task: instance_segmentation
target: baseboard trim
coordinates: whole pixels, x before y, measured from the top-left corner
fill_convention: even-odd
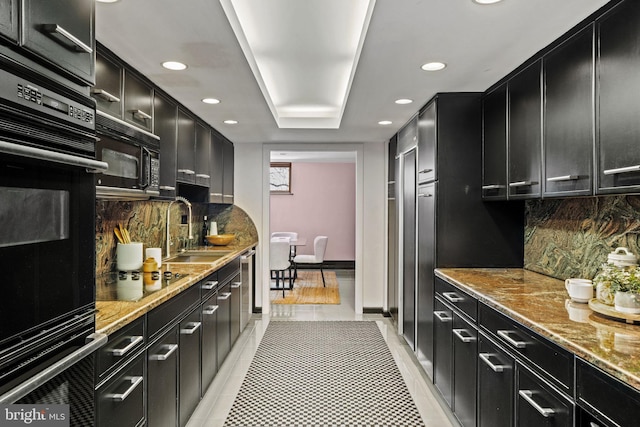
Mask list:
[[[355,261],[338,261],[340,260],[333,261],[329,260],[325,260],[323,264],[323,269],[330,270],[355,270]],[[297,269],[304,270],[302,269],[318,270],[318,266],[313,264],[299,264]]]
[[[384,314],[382,308],[378,307],[363,307],[363,314]]]

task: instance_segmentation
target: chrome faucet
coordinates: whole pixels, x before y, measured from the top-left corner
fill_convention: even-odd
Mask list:
[[[171,205],[177,201],[184,203],[188,209],[188,239],[189,241],[193,240],[192,229],[192,206],[190,202],[185,198],[180,196],[176,196],[174,200],[170,202],[167,209],[166,220],[166,246],[167,244],[166,253],[166,258],[170,258],[170,248],[171,244],[170,231],[170,211]]]

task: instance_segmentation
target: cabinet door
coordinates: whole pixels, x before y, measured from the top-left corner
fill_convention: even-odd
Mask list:
[[[18,11],[19,5],[19,0],[0,0],[0,35],[15,43],[18,41],[18,33],[19,15]]]
[[[478,368],[478,427],[509,427],[513,425],[514,419],[513,401],[514,387],[515,361],[510,355],[481,334],[479,339]]]
[[[106,113],[114,117],[122,119],[122,101],[123,79],[123,68],[118,64],[102,54],[96,53],[96,84],[91,90],[92,96],[96,101],[97,109]]]
[[[593,52],[593,27],[589,26],[543,58],[544,90],[544,173],[543,190],[545,196],[557,196],[588,195],[592,193],[592,165],[594,141],[593,68],[594,59]]]
[[[223,157],[224,161],[223,174],[224,174],[223,181],[223,203],[228,204],[234,204],[234,150],[233,143],[225,138],[223,144]]]
[[[214,292],[210,297],[203,302],[202,307],[202,375],[201,380],[203,396],[216,375],[217,371],[217,314],[218,308],[217,293]]]
[[[154,97],[154,132],[160,139],[160,191],[162,196],[174,198],[176,196],[177,150],[177,125],[178,109],[177,104],[160,94],[156,93]]]
[[[153,130],[152,109],[153,91],[151,87],[140,78],[130,71],[125,69],[124,86],[124,110],[123,114],[126,121],[138,127],[150,132]]]
[[[387,226],[388,244],[387,275],[387,289],[388,313],[396,323],[397,321],[397,309],[398,305],[397,298],[398,291],[397,287],[398,237],[398,233],[396,197],[396,165],[397,136],[395,136],[389,141],[388,154],[388,192],[387,196],[388,212]]]
[[[149,426],[177,426],[178,376],[178,339],[176,326],[168,331],[154,344],[147,349],[147,418]]]
[[[429,376],[433,378],[433,329],[434,289],[435,247],[435,240],[436,220],[435,215],[436,193],[436,182],[419,186],[418,191],[418,273],[417,296],[417,322],[416,353],[418,360]]]
[[[574,409],[572,403],[553,387],[546,383],[530,371],[517,362],[516,367],[517,392],[516,394],[516,426],[521,427],[545,427],[549,426],[558,427],[573,427],[573,415]]]
[[[473,325],[453,311],[453,327],[452,331],[453,337],[453,382],[454,398],[453,407],[455,415],[463,426],[468,427],[476,427],[476,421],[477,373],[477,331]]]
[[[49,0],[45,1],[29,0],[23,0],[23,18],[22,41],[23,47],[47,61],[57,66],[63,71],[68,73],[91,85],[95,84],[95,63],[94,59],[95,45],[95,0]]]
[[[231,295],[230,286],[227,282],[218,292],[217,298],[219,309],[218,307],[217,324],[217,356],[218,370],[220,369],[230,349],[231,344],[230,339],[231,308],[230,299]]]
[[[182,182],[195,183],[195,119],[179,108],[178,113],[177,151],[177,179]]]
[[[483,101],[483,145],[482,196],[484,200],[507,200],[507,93],[506,84],[487,94]]]
[[[230,285],[231,294],[230,303],[231,307],[230,320],[230,340],[232,346],[234,344],[240,334],[240,322],[242,298],[241,293],[241,289],[242,283],[238,274],[232,281]]]
[[[415,351],[415,314],[416,306],[415,302],[416,294],[416,183],[416,150],[414,149],[404,154],[402,177],[402,222],[403,226],[402,233],[402,305],[402,311],[403,337],[410,347]]]
[[[450,407],[452,407],[453,401],[453,353],[453,336],[452,332],[453,326],[453,314],[451,309],[446,306],[436,298],[434,306],[434,372],[433,377],[434,383],[442,396]]]
[[[541,187],[540,183],[541,173],[541,116],[542,112],[541,97],[541,61],[537,61],[518,74],[508,82],[509,106],[509,135],[508,139],[509,189],[508,198],[536,198],[541,196]]]
[[[132,359],[112,376],[108,381],[98,387],[96,391],[96,423],[98,427],[116,427],[140,425],[145,416],[144,393],[144,351]]]
[[[636,1],[624,1],[608,15],[597,22],[598,50],[597,75],[598,113],[597,117],[598,141],[598,190],[600,194],[640,189],[640,150],[637,149],[640,138],[640,105],[636,96],[640,90],[640,49],[640,3]]]
[[[210,190],[209,197],[209,203],[223,203],[223,191],[224,169],[224,150],[223,145],[224,138],[215,132],[211,132],[211,136],[212,140],[210,166],[210,171],[211,179],[209,189]]]
[[[437,112],[436,99],[430,103],[420,112],[418,120],[418,182],[427,182],[437,179],[437,126],[436,122]]]
[[[209,187],[211,178],[210,171],[211,147],[211,133],[209,127],[197,121],[195,131],[195,149],[196,153],[195,164],[195,183],[204,186]]]
[[[201,346],[201,339],[202,325],[201,321],[200,306],[179,323],[179,346],[180,350],[179,357],[179,414],[180,426],[185,426],[191,415],[198,404],[201,396],[201,375],[200,368]]]
[[[398,153],[403,153],[408,151],[416,147],[418,143],[418,116],[416,115],[410,119],[405,126],[398,131],[397,146],[398,144]]]

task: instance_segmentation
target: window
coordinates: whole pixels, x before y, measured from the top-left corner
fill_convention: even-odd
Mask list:
[[[270,192],[273,194],[291,194],[291,163],[270,163]]]

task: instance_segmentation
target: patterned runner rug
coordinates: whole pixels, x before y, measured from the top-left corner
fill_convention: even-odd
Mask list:
[[[282,296],[282,291],[271,291],[270,297],[273,304],[340,304],[339,284],[336,275],[335,271],[324,271],[325,281],[326,286],[323,286],[321,274],[319,270],[298,270],[298,276],[295,282],[293,290],[285,290],[285,297]]]
[[[352,321],[277,321],[271,320],[224,425],[228,427],[253,426],[281,427],[289,426],[424,426],[420,415],[390,352],[375,322]]]

